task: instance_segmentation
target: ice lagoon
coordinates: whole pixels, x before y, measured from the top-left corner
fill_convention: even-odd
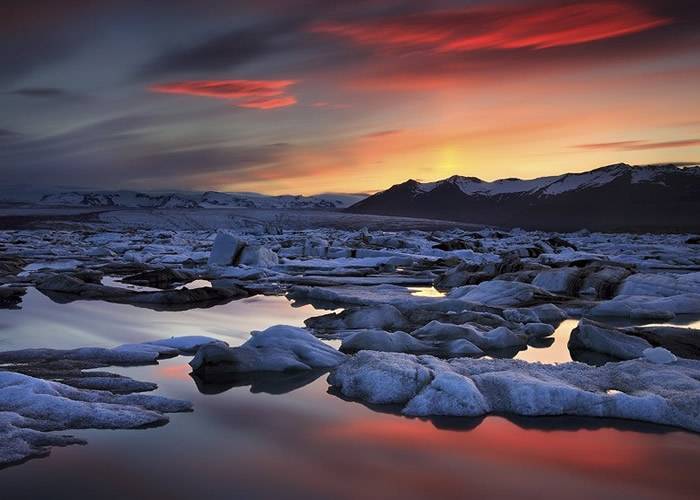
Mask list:
[[[156,382],[161,395],[192,401],[195,412],[171,415],[171,422],[161,428],[138,430],[86,430],[69,432],[88,441],[88,445],[52,449],[51,456],[1,470],[0,478],[5,498],[75,498],[76,494],[104,499],[207,498],[326,498],[422,498],[429,496],[452,498],[474,495],[540,497],[544,488],[547,497],[592,498],[690,498],[700,485],[695,471],[700,464],[700,435],[661,426],[624,421],[569,417],[509,417],[412,419],[392,414],[391,407],[374,409],[330,395],[324,372],[306,385],[285,393],[251,392],[251,387],[203,387],[204,395],[189,374],[188,358],[179,357],[151,366],[109,369],[140,380]],[[21,310],[0,310],[0,350],[45,346],[71,348],[86,345],[110,346],[178,335],[200,334],[222,339],[233,345],[247,340],[250,331],[279,323],[302,326],[305,318],[321,313],[310,306],[292,307],[286,298],[258,296],[202,310],[157,312],[126,305],[81,301],[58,305],[34,290],[28,291]],[[518,359],[563,362],[568,354],[566,339],[558,336],[578,323],[567,319],[557,330],[553,347],[520,351]],[[285,374],[254,389],[273,392],[285,391]]]
[[[392,232],[352,228],[278,231],[265,225],[230,228],[233,244],[247,249],[245,254],[229,245],[214,252],[218,232],[212,229],[124,228],[115,223],[134,216],[116,211],[109,215],[110,226],[54,231],[7,231],[0,236],[5,255],[20,256],[2,262],[6,309],[0,309],[0,353],[29,348],[71,349],[89,346],[109,348],[180,336],[204,336],[238,346],[248,342],[252,333],[278,324],[306,328],[328,346],[347,352],[348,367],[276,373],[233,373],[211,380],[192,372],[191,353],[144,366],[97,368],[159,386],[152,394],[191,403],[194,412],[168,413],[168,425],[138,430],[60,430],[88,443],[84,446],[52,447],[47,457],[15,464],[0,470],[0,482],[10,498],[75,498],[76,493],[102,498],[231,498],[356,498],[360,496],[399,498],[490,496],[598,498],[688,498],[700,485],[694,472],[700,462],[700,435],[680,428],[628,420],[570,416],[526,416],[501,413],[491,409],[516,402],[519,392],[495,400],[478,373],[471,375],[490,402],[473,418],[462,406],[469,383],[448,370],[478,370],[500,357],[532,363],[561,364],[575,359],[609,367],[601,371],[581,369],[593,377],[582,385],[600,383],[599,372],[634,386],[629,396],[657,404],[643,417],[695,429],[696,388],[669,393],[654,385],[654,373],[697,379],[697,362],[678,358],[669,352],[646,354],[647,346],[660,342],[682,357],[696,357],[700,252],[681,235],[609,235],[583,232],[561,236],[520,231],[407,228]],[[405,369],[432,370],[433,383],[420,388],[416,401],[377,405],[370,402],[382,396],[371,386],[352,386],[375,368],[382,369],[381,359],[400,370],[383,372],[390,382]],[[567,401],[567,394],[601,397],[613,408],[628,395],[611,386],[582,389],[576,378],[564,384],[545,368],[522,380],[524,390],[535,388],[555,401],[532,408],[537,413]],[[353,352],[351,345],[370,345],[385,352],[376,366],[351,366],[352,359],[373,359]],[[639,325],[677,325],[691,330],[672,330],[670,337],[655,329],[628,330]],[[419,402],[427,403],[427,419],[403,416]],[[616,365],[647,376],[645,389]],[[505,371],[517,375],[524,365],[504,360]],[[158,224],[162,220],[142,213],[138,224]],[[401,356],[412,350],[445,358]],[[559,413],[572,414],[586,405],[581,401]],[[221,349],[216,356],[238,356],[242,351]],[[208,262],[216,252],[228,265]],[[440,412],[458,411],[461,417],[438,416]],[[272,347],[260,339],[261,353]],[[165,290],[154,283],[172,280]],[[132,285],[120,281],[133,273]],[[582,315],[596,321],[579,323]]]

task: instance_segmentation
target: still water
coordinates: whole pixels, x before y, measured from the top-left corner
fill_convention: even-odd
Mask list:
[[[621,421],[562,418],[409,419],[393,414],[391,408],[370,408],[329,395],[324,373],[240,382],[226,386],[198,386],[190,376],[186,358],[180,357],[149,366],[114,370],[136,378],[158,382],[160,394],[193,401],[194,413],[172,415],[170,424],[160,428],[134,431],[72,431],[88,441],[88,445],[54,449],[49,457],[0,470],[0,496],[3,500],[26,499],[93,499],[366,498],[596,498],[695,498],[700,487],[700,436],[668,428]],[[308,306],[293,308],[284,297],[255,297],[207,309],[178,312],[157,312],[125,305],[83,301],[59,305],[30,289],[20,311],[0,310],[0,348],[107,346],[180,335],[210,335],[235,345],[247,340],[249,332],[280,323],[302,326],[304,318],[321,313]],[[527,351],[559,361],[574,322],[565,322],[558,330],[552,347]]]

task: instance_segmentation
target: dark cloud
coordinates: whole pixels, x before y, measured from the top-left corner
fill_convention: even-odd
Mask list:
[[[327,42],[320,43],[307,28],[319,17],[335,15],[365,18],[411,8],[420,3],[413,0],[401,1],[391,0],[358,0],[346,3],[330,2],[326,0],[262,0],[234,2],[229,7],[229,14],[243,11],[251,14],[249,19],[243,18],[245,25],[189,44],[181,44],[164,51],[139,69],[136,75],[137,79],[158,77],[175,74],[208,74],[234,70],[246,65],[274,58],[300,59],[294,67],[307,69],[321,65],[340,65],[349,58],[366,51],[350,51],[338,44]],[[288,63],[280,60],[279,65],[283,67]]]
[[[233,31],[190,46],[171,49],[160,55],[140,69],[138,76],[149,77],[175,73],[210,72],[228,70],[271,54],[279,54],[294,48],[294,41],[289,39],[294,23],[277,23],[253,29],[248,28]]]
[[[0,170],[0,183],[11,184],[26,182],[27,178],[34,178],[37,185],[56,185],[70,178],[85,186],[132,187],[150,185],[159,185],[165,188],[186,188],[193,185],[206,186],[212,176],[225,174],[244,181],[255,170],[277,164],[293,146],[286,144],[247,145],[243,144],[209,144],[199,141],[181,141],[164,144],[150,139],[149,130],[162,123],[163,118],[139,115],[104,120],[58,134],[42,137],[21,137],[0,149],[0,164],[8,166]]]
[[[0,128],[0,140],[4,140],[13,139],[20,137],[20,134],[14,131],[8,129]]]
[[[88,18],[95,15],[96,2],[87,0],[69,0],[58,2],[47,0],[37,0],[17,1],[11,0],[0,2],[0,73],[0,83],[17,81],[40,68],[59,63],[80,50],[84,43],[98,34],[94,23]]]
[[[9,94],[25,97],[36,98],[71,98],[76,97],[76,95],[63,89],[50,87],[29,87],[25,88],[20,88],[6,93]]]

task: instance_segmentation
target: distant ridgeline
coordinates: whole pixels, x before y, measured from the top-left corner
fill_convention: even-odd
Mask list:
[[[61,206],[135,208],[156,208],[160,209],[181,208],[238,208],[281,209],[337,209],[344,208],[362,199],[367,195],[336,194],[327,194],[311,196],[290,195],[270,196],[254,193],[228,193],[211,191],[202,193],[181,192],[173,193],[146,193],[130,191],[72,191],[44,195],[39,201],[40,205]]]
[[[531,180],[505,179],[489,182],[472,177],[455,176],[437,182],[423,183],[412,180],[399,184],[356,203],[346,210],[356,213],[404,216],[451,220],[490,225],[559,231],[574,231],[584,228],[600,231],[661,232],[700,232],[700,166],[686,167],[674,165],[632,166],[625,164],[615,164],[587,172],[539,178]]]

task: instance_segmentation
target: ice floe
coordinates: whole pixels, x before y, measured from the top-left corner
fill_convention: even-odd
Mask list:
[[[329,368],[337,365],[345,359],[345,355],[325,344],[304,329],[283,325],[277,325],[260,332],[253,332],[251,338],[239,347],[228,348],[217,345],[210,345],[200,348],[190,363],[195,372],[202,374],[213,373],[269,371],[306,370],[314,368]]]
[[[595,367],[580,363],[549,365],[512,360],[491,360],[463,358],[445,361],[429,356],[362,351],[334,370],[329,377],[329,383],[345,397],[375,404],[399,404],[404,414],[412,416],[477,416],[493,413],[505,413],[531,416],[558,415],[623,418],[675,426],[698,432],[700,428],[700,361],[680,360],[667,364],[657,364],[638,359]]]
[[[168,423],[167,413],[187,411],[192,409],[189,402],[170,399],[159,396],[135,394],[115,394],[111,392],[80,389],[56,382],[43,380],[13,372],[0,372],[0,466],[15,462],[34,456],[47,454],[50,446],[82,443],[82,440],[69,436],[59,436],[48,432],[76,429],[131,429]]]

